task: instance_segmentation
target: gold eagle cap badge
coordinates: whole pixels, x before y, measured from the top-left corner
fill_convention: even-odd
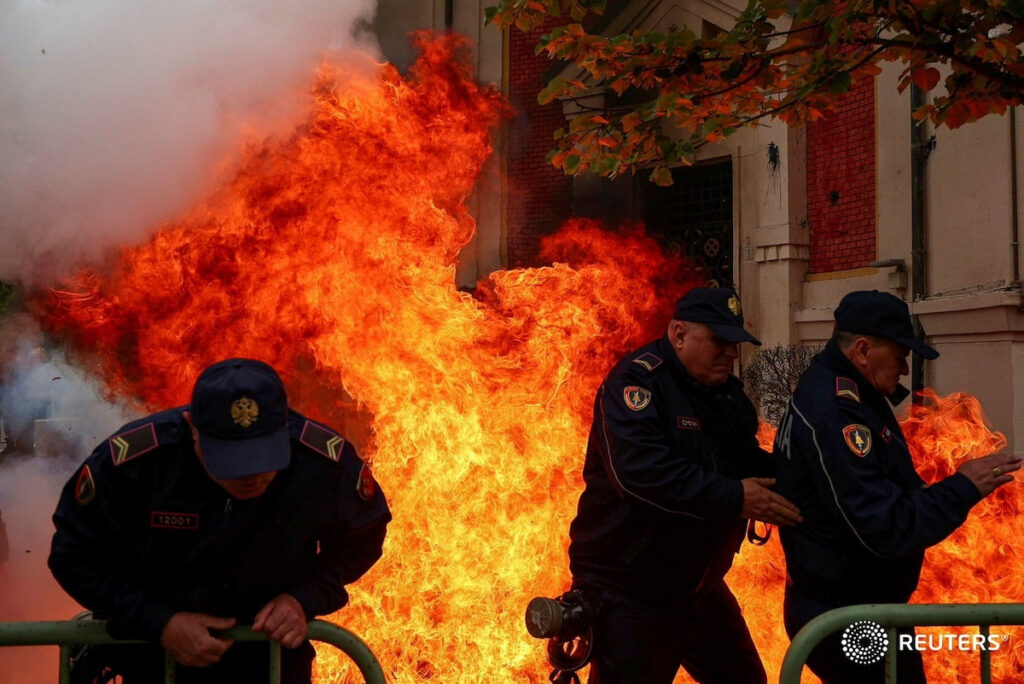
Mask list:
[[[232,402],[231,409],[231,415],[234,423],[246,429],[258,420],[259,408],[256,401],[244,396]]]
[[[731,295],[727,302],[727,305],[730,311],[736,316],[740,315],[741,309],[741,304],[739,299],[735,295]]]

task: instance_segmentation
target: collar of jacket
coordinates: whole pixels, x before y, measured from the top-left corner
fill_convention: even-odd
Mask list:
[[[890,395],[886,397],[873,386],[860,372],[845,355],[835,342],[829,341],[823,352],[830,365],[842,375],[851,378],[857,383],[859,392],[863,400],[873,403],[886,399],[894,407],[903,401],[910,394],[910,390],[898,383],[896,390]]]

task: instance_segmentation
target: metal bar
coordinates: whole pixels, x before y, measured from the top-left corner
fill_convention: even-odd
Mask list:
[[[148,643],[141,640],[120,640],[112,638],[106,631],[106,622],[101,620],[80,619],[68,621],[0,622],[0,646],[29,646],[63,644],[97,644],[102,645],[140,643]],[[354,662],[367,684],[387,684],[380,664],[368,646],[356,635],[340,626],[321,620],[312,620],[308,626],[308,639],[330,644],[342,651]],[[222,633],[236,641],[268,641],[266,634],[254,632],[248,627],[234,627]],[[275,684],[280,681],[280,647],[270,649],[271,676],[277,678],[270,680]],[[174,682],[174,667],[165,670],[165,682]],[[62,668],[66,658],[65,651],[61,648]],[[65,683],[63,673],[61,683]]]
[[[380,664],[368,646],[355,634],[337,625],[322,620],[314,620],[309,623],[309,638],[313,640],[327,642],[342,650],[357,666],[365,680],[366,684],[386,684],[385,676]]]
[[[980,649],[980,670],[981,684],[991,684],[991,658],[990,653],[987,648]],[[989,625],[983,624],[979,626],[979,633],[984,636],[987,644],[990,631]]]
[[[164,684],[175,684],[176,678],[176,662],[168,651],[164,651]]]
[[[898,678],[898,672],[897,668],[898,662],[898,648],[889,647],[887,650],[885,658],[886,670],[886,684],[897,684]],[[896,627],[888,627],[887,634],[890,646],[898,643],[898,632]]]
[[[871,620],[884,627],[988,625],[1024,625],[1024,603],[999,604],[868,604],[844,607],[829,611],[810,621],[794,638],[784,658],[780,674],[780,684],[799,684],[802,670],[811,651],[826,637],[844,629],[857,620]],[[898,644],[892,644],[890,648],[897,648]]]
[[[71,650],[70,646],[65,644],[60,646],[59,677],[59,684],[70,684],[70,662]]]
[[[269,684],[281,684],[281,647],[279,643],[275,642],[270,642],[269,652]]]

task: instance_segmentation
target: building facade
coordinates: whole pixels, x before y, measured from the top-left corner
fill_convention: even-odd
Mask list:
[[[534,265],[540,237],[571,216],[593,216],[609,221],[643,219],[649,228],[705,264],[709,281],[735,285],[743,295],[746,317],[766,345],[820,344],[831,335],[833,307],[846,292],[859,289],[886,290],[906,300],[941,357],[914,370],[914,385],[934,387],[941,395],[963,390],[979,398],[993,427],[1006,435],[1012,449],[1024,450],[1024,301],[1022,297],[1020,225],[1024,217],[1024,115],[1019,109],[950,131],[912,123],[912,91],[897,92],[900,65],[886,64],[882,74],[855,86],[830,117],[802,128],[771,121],[701,149],[696,165],[674,171],[675,185],[663,189],[638,176],[610,180],[585,176],[567,178],[544,162],[553,134],[574,115],[573,103],[536,104],[536,94],[559,67],[534,53],[537,37],[551,26],[530,34],[483,25],[485,0],[442,0],[417,6],[420,12],[388,13],[382,1],[377,34],[399,36],[415,28],[454,29],[477,43],[479,77],[499,84],[519,113],[501,133],[500,154],[483,180],[476,200],[480,234],[465,252],[459,271],[460,284],[469,285],[497,268]],[[700,34],[731,26],[744,6],[734,0],[633,0],[616,5],[605,30],[613,34],[637,29],[668,31],[685,25]]]

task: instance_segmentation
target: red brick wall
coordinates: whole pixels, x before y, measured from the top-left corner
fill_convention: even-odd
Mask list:
[[[842,100],[834,113],[807,127],[807,203],[810,238],[810,273],[822,273],[864,267],[876,259],[876,181],[875,84],[873,78],[860,81]]]
[[[537,103],[537,95],[545,84],[542,77],[557,64],[545,56],[535,54],[538,38],[559,24],[550,22],[532,33],[525,33],[516,28],[509,29],[509,96],[517,114],[510,124],[507,154],[507,167],[509,191],[508,212],[508,261],[510,267],[537,265],[540,237],[553,231],[570,216],[571,196],[571,179],[544,160],[554,145],[553,133],[567,125],[560,102],[542,106]]]

